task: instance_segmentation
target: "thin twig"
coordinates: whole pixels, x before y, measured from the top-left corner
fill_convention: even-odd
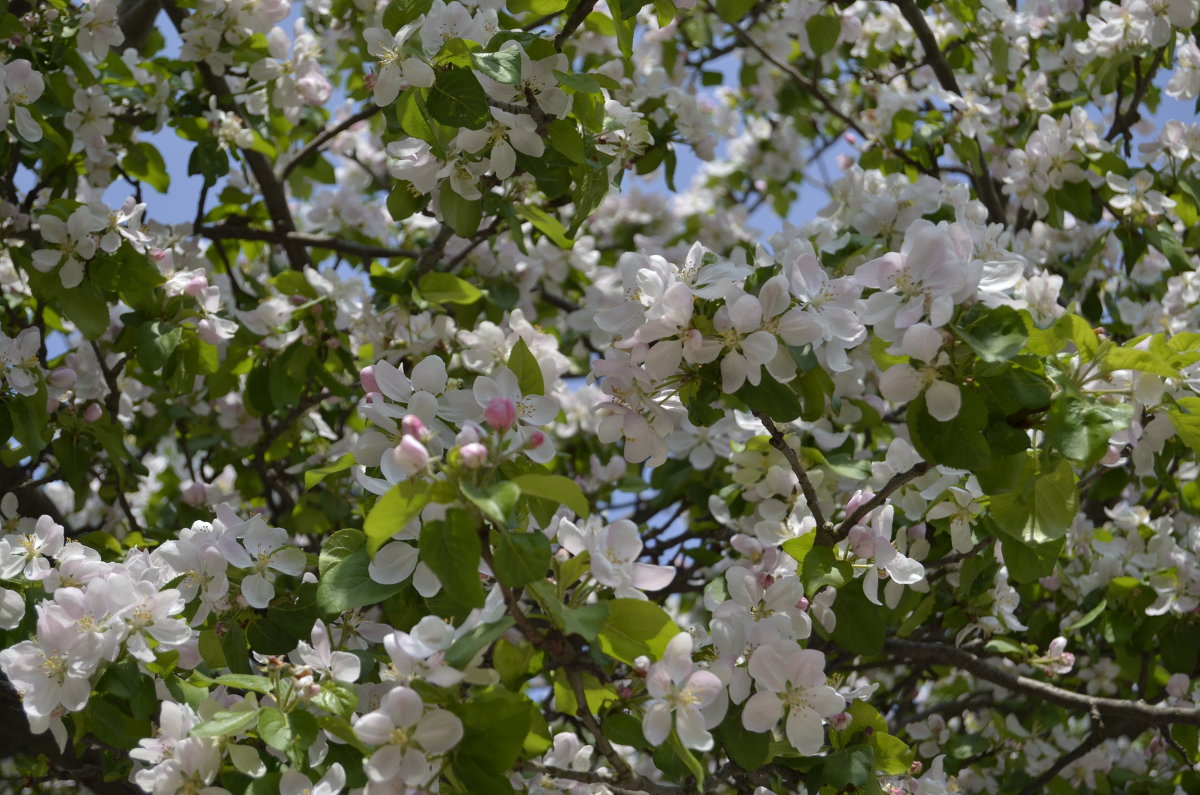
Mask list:
[[[979,678],[1014,692],[1022,693],[1071,710],[1098,714],[1103,718],[1129,720],[1152,725],[1184,724],[1200,726],[1200,708],[1169,707],[1135,701],[1088,695],[1069,690],[1041,681],[1007,671],[965,650],[946,644],[889,639],[884,643],[884,650],[912,660],[937,665],[947,665],[965,670]]]
[[[835,543],[832,539],[832,528],[827,522],[820,507],[816,491],[796,453],[787,443],[782,433],[771,418],[762,412],[755,410],[754,414],[763,424],[770,436],[770,444],[785,457],[798,479],[808,507],[817,523],[816,545],[831,546]]]
[[[884,504],[889,496],[906,484],[928,472],[932,465],[922,460],[906,471],[894,475],[870,500],[861,505],[842,522],[837,531],[836,537],[839,541],[847,535],[851,529],[872,511]]]
[[[359,122],[369,119],[382,110],[382,107],[371,102],[361,110],[331,128],[324,129],[306,145],[290,160],[284,165],[279,174],[279,181],[285,181],[293,170],[323,145],[330,140]]]

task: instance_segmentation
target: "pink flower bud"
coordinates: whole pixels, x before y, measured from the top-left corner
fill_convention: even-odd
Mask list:
[[[57,389],[65,390],[70,388],[77,382],[77,373],[72,367],[60,367],[51,372],[48,377],[49,384]]]
[[[183,292],[189,296],[194,297],[198,297],[208,286],[207,277],[203,274],[199,274],[188,281],[183,288]]]
[[[464,446],[474,442],[480,442],[485,438],[486,434],[484,430],[479,424],[469,420],[464,421],[461,429],[455,439],[455,444],[459,446]]]
[[[490,400],[484,412],[484,419],[494,429],[504,431],[512,427],[516,420],[516,408],[514,402],[507,397],[497,396]]]
[[[838,731],[843,731],[847,729],[853,721],[852,716],[846,712],[842,712],[829,717],[829,721],[832,728]]]
[[[373,366],[368,366],[360,369],[360,383],[365,392],[370,393],[376,393],[380,392]]]
[[[796,607],[802,611],[807,611],[810,605],[810,601],[805,597],[801,597],[796,604]]]
[[[102,417],[103,413],[102,407],[97,403],[94,402],[89,404],[84,413],[84,419],[88,422],[96,422]]]
[[[543,432],[539,430],[534,430],[529,436],[525,444],[525,448],[532,450],[540,448],[545,442],[545,436]]]
[[[488,456],[488,450],[482,443],[474,442],[465,445],[460,448],[460,456],[464,466],[473,470],[481,468],[486,464]]]
[[[403,417],[401,423],[401,430],[403,435],[413,437],[419,440],[423,440],[427,438],[429,434],[428,429],[420,418],[415,415],[410,414]]]
[[[422,443],[413,437],[405,435],[400,442],[391,452],[394,462],[400,470],[407,475],[411,475],[423,469],[427,464],[430,458],[428,451]]]

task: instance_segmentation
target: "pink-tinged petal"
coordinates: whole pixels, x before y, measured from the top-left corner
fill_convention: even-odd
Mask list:
[[[372,580],[378,583],[388,585],[402,582],[411,576],[418,563],[419,554],[416,548],[404,542],[396,541],[387,544],[381,548],[369,565],[368,572]]]
[[[381,361],[374,365],[374,375],[376,382],[383,394],[392,400],[403,402],[407,402],[413,391],[411,382],[400,369],[385,361]]]
[[[248,576],[242,581],[242,594],[248,604],[257,609],[266,608],[275,594],[274,585],[261,575],[256,573]]]
[[[642,725],[643,733],[647,741],[654,746],[661,745],[669,735],[671,727],[671,707],[664,701],[656,700],[650,704],[643,719]]]
[[[844,697],[831,687],[824,685],[809,690],[808,700],[813,709],[821,715],[827,717],[837,714],[845,708],[846,703]]]
[[[786,670],[784,658],[777,649],[772,646],[765,646],[756,650],[751,657],[748,667],[751,675],[756,681],[760,690],[765,689],[778,694],[787,691]]]
[[[786,723],[786,735],[789,741],[797,751],[804,755],[816,755],[824,743],[824,729],[821,717],[814,710],[803,707],[792,707]]]
[[[657,699],[664,699],[672,692],[673,680],[670,670],[663,661],[650,666],[646,676],[647,690],[651,697]]]
[[[271,555],[270,568],[285,574],[296,576],[303,574],[307,564],[307,559],[305,555],[300,549],[293,547],[285,547]]]
[[[825,657],[822,652],[812,649],[799,649],[789,656],[786,665],[788,679],[794,685],[805,687],[824,686],[826,679],[824,671],[825,663]]]
[[[680,708],[676,713],[676,729],[682,744],[686,747],[701,751],[709,750],[714,746],[713,738],[705,728],[705,720],[699,709],[693,706],[686,706]]]
[[[751,364],[761,366],[773,358],[778,348],[778,342],[775,336],[767,331],[756,331],[741,341],[741,348],[746,358]]]
[[[742,715],[742,724],[747,730],[755,732],[766,732],[772,730],[783,716],[783,702],[777,693],[761,691],[751,696],[746,702]]]
[[[384,713],[376,711],[362,716],[354,724],[354,730],[359,739],[367,745],[381,745],[387,742],[395,725]]]
[[[734,329],[741,334],[747,334],[760,326],[762,319],[762,308],[758,299],[751,295],[742,295],[729,306],[729,313]]]
[[[634,563],[631,584],[638,589],[648,591],[656,591],[666,587],[672,582],[677,573],[675,567],[641,563]]]
[[[669,641],[663,656],[663,662],[670,674],[672,680],[676,683],[682,683],[692,671],[693,665],[692,657],[693,643],[691,635],[686,632],[680,632]]]
[[[402,752],[399,746],[389,744],[380,748],[371,756],[367,766],[368,778],[372,781],[382,783],[395,779],[401,769]]]
[[[694,671],[688,679],[682,689],[691,694],[699,707],[705,707],[717,698],[724,686],[716,675],[708,671]]]
[[[444,753],[457,745],[462,738],[464,733],[462,724],[459,718],[451,712],[441,709],[435,709],[421,718],[414,733],[414,737],[427,752],[435,754]]]
[[[416,725],[422,716],[424,708],[423,701],[415,691],[406,687],[397,687],[390,691],[383,697],[380,710],[390,718],[396,727],[409,728]]]
[[[823,338],[824,332],[822,325],[812,314],[798,307],[795,307],[786,312],[780,321],[778,328],[780,337],[789,345],[800,346],[813,343]]]
[[[870,602],[877,605],[881,605],[878,595],[879,577],[878,571],[873,565],[867,572],[863,581],[864,594]]]
[[[926,405],[931,416],[942,422],[948,422],[956,417],[961,407],[961,393],[958,386],[941,380],[935,380],[926,391]]]
[[[904,267],[905,259],[902,254],[895,252],[890,252],[876,259],[864,263],[857,268],[852,276],[854,280],[865,287],[880,289],[889,289],[895,282],[895,277]]]
[[[924,567],[920,562],[899,554],[886,566],[893,582],[904,585],[914,584],[924,578]]]

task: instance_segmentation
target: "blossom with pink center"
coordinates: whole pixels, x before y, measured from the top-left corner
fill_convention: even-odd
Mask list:
[[[816,650],[781,645],[760,647],[751,657],[748,670],[755,681],[757,691],[747,702],[742,714],[743,725],[748,731],[761,732],[773,730],[781,719],[785,719],[785,733],[788,740],[802,755],[815,755],[824,743],[823,720],[842,712],[845,707],[845,699],[826,683],[824,654]]]
[[[722,695],[723,685],[716,675],[708,671],[695,669],[692,659],[692,637],[687,633],[679,633],[669,642],[662,660],[650,666],[646,676],[647,689],[651,697],[643,721],[643,734],[652,745],[660,745],[667,739],[672,727],[672,712],[675,716],[674,726],[684,747],[704,751],[713,747],[713,740],[702,711]]]

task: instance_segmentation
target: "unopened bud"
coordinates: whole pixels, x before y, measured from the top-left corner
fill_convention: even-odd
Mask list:
[[[429,458],[429,453],[423,444],[412,436],[404,436],[400,442],[390,453],[396,466],[407,475],[411,475],[421,470],[427,465]]]
[[[72,367],[60,367],[51,372],[48,377],[49,384],[57,389],[64,390],[71,388],[77,382],[77,373]]]
[[[842,712],[829,717],[829,721],[832,728],[838,731],[843,731],[847,729],[853,721],[852,716],[846,712]]]
[[[484,420],[493,428],[500,431],[508,430],[516,423],[516,409],[515,404],[511,399],[501,396],[496,396],[490,400],[484,412]]]
[[[401,430],[403,435],[407,436],[411,436],[419,440],[423,440],[427,438],[429,434],[428,428],[418,416],[411,414],[404,416],[401,421]]]
[[[534,430],[529,436],[526,441],[525,446],[527,449],[534,450],[540,448],[545,442],[545,434],[539,430]]]
[[[464,445],[460,449],[460,456],[464,466],[472,470],[481,468],[485,465],[488,457],[488,450],[483,444],[476,442]]]
[[[368,366],[360,369],[360,383],[365,392],[370,393],[378,393],[380,390],[375,375],[374,366]]]
[[[203,341],[210,344],[215,345],[219,343],[220,339],[212,322],[207,318],[203,318],[197,324],[197,336]]]
[[[88,405],[84,412],[84,420],[90,423],[98,421],[102,417],[103,413],[102,407],[97,403],[93,402]]]

